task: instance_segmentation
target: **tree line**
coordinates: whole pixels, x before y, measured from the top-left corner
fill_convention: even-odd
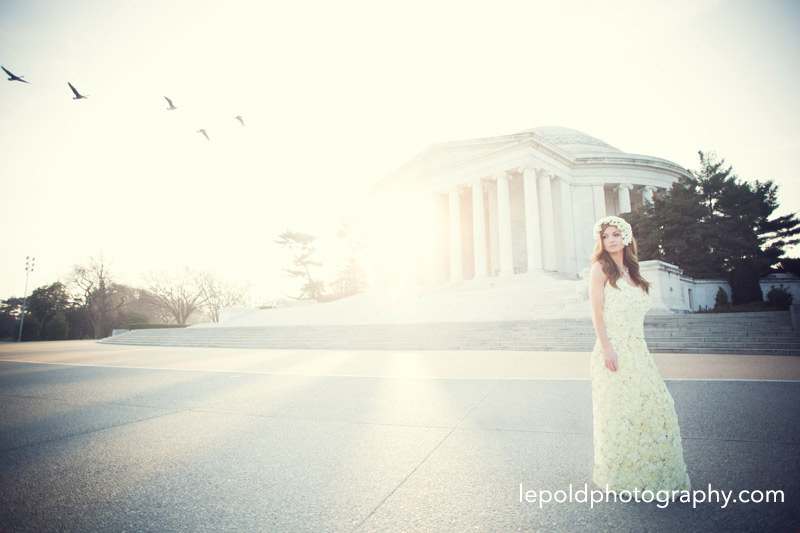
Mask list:
[[[13,297],[0,301],[0,339],[18,340],[21,321],[23,341],[48,340],[95,339],[109,336],[113,329],[124,329],[143,324],[172,324],[185,325],[193,315],[205,313],[210,321],[218,322],[220,308],[247,304],[247,288],[220,278],[211,271],[198,272],[187,267],[181,270],[154,272],[146,277],[146,288],[133,287],[117,281],[108,261],[101,256],[91,258],[84,264],[75,266],[65,282],[59,281],[34,289],[27,298]],[[22,322],[23,301],[25,314]]]
[[[114,329],[128,329],[133,326],[170,324],[183,325],[204,313],[207,320],[219,323],[221,308],[249,305],[249,287],[223,279],[211,271],[196,271],[189,268],[153,272],[145,276],[145,287],[135,287],[118,282],[109,262],[101,255],[73,268],[67,279],[34,289],[27,298],[13,297],[0,301],[0,340],[18,340],[21,321],[23,341],[50,340],[95,339],[109,336]],[[367,274],[362,264],[366,256],[367,235],[360,230],[359,216],[354,211],[343,218],[337,237],[346,245],[347,255],[344,265],[337,270],[335,279],[327,283],[319,277],[318,270],[323,265],[314,258],[316,237],[289,229],[282,232],[274,242],[287,251],[291,267],[285,270],[291,277],[300,278],[303,283],[296,298],[325,302],[363,292],[368,288]]]
[[[667,190],[654,196],[652,203],[646,202],[642,210],[621,215],[630,222],[637,240],[640,260],[659,260],[679,266],[686,275],[700,279],[724,278],[730,283],[733,305],[762,301],[763,297],[759,282],[763,276],[776,272],[787,272],[800,276],[800,259],[788,257],[786,251],[799,242],[800,221],[795,213],[778,216],[778,187],[772,180],[748,182],[741,180],[729,165],[715,154],[699,151],[700,166],[687,177],[682,177]]]

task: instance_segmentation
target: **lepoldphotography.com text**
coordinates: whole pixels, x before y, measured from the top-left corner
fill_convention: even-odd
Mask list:
[[[536,490],[525,490],[524,485],[519,484],[519,499],[520,503],[538,504],[539,508],[555,503],[589,503],[590,507],[603,502],[658,502],[656,507],[665,508],[672,502],[691,503],[694,509],[699,504],[716,504],[725,509],[729,504],[778,503],[784,503],[784,494],[782,490],[744,490],[738,491],[713,489],[710,483],[706,489],[700,490],[678,490],[670,491],[662,490],[656,491],[642,490],[610,492],[607,486],[605,491],[597,489],[589,489],[588,483],[575,491],[571,483],[568,490],[560,490],[552,491],[544,489]]]

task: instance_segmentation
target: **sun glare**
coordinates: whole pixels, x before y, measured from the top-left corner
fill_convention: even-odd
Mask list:
[[[373,250],[375,261],[375,285],[379,287],[388,287],[405,291],[414,289],[426,281],[427,270],[427,261],[431,254],[434,234],[431,229],[433,225],[432,206],[409,194],[401,193],[379,201],[371,209],[370,216]]]

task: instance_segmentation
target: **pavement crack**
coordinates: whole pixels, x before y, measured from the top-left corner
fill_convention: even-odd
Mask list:
[[[499,378],[459,421],[455,425],[425,456],[374,508],[363,520],[356,525],[355,530],[361,529],[372,516],[413,476],[444,443],[457,429],[461,429],[461,425],[494,391],[498,386],[501,380]]]

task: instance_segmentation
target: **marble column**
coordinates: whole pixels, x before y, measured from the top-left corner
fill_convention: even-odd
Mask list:
[[[500,264],[499,243],[498,206],[496,179],[486,183],[487,193],[487,203],[489,248],[489,275],[492,277],[499,275]]]
[[[551,184],[552,173],[540,173],[538,181],[539,189],[539,198],[541,218],[542,252],[543,269],[549,271],[556,271],[556,252],[554,222],[553,203]]]
[[[605,194],[605,189],[603,185],[593,185],[592,188],[594,208],[594,220],[596,221],[607,216]]]
[[[630,191],[632,188],[632,186],[627,184],[620,184],[618,187],[618,194],[619,214],[631,212],[631,206]]]
[[[499,231],[500,265],[500,276],[510,275],[514,274],[513,259],[511,217],[509,186],[508,182],[509,178],[508,173],[503,173],[497,176],[498,213]]]
[[[563,273],[572,276],[577,276],[577,267],[576,246],[574,230],[573,207],[571,184],[561,179],[557,179],[556,184],[559,189],[559,197],[561,202],[560,211],[562,232],[559,236],[563,240],[565,270]]]
[[[655,188],[656,187],[650,186],[645,186],[643,192],[643,204],[651,203],[652,204],[653,203],[653,199]]]
[[[526,236],[528,272],[535,270],[542,270],[543,266],[542,257],[541,234],[538,199],[537,181],[535,169],[529,168],[524,168],[523,170],[526,228]]]
[[[439,240],[442,229],[437,211],[438,202],[436,194],[430,196],[426,207],[429,211],[433,234],[429,241],[428,260],[428,267],[427,280],[426,284],[430,286],[436,284],[439,279],[439,261],[438,252],[440,243]]]
[[[472,191],[473,229],[474,253],[474,279],[481,279],[486,278],[488,274],[487,251],[485,210],[484,203],[483,183],[479,181],[471,185]]]
[[[450,281],[460,281],[463,277],[461,239],[460,194],[458,189],[454,189],[449,192],[449,226],[450,230],[449,234],[450,252]]]

